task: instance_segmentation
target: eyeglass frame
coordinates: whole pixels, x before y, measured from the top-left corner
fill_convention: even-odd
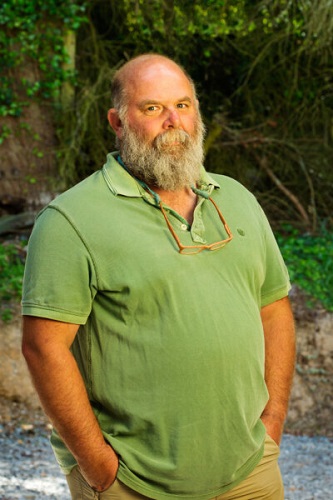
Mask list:
[[[177,244],[179,249],[179,253],[183,255],[194,255],[204,250],[208,250],[212,251],[217,250],[222,248],[233,239],[233,235],[224,217],[216,203],[212,198],[205,193],[204,197],[210,201],[214,206],[217,212],[226,232],[228,236],[226,239],[206,245],[184,245],[181,243],[179,238],[172,226],[171,222],[169,221],[165,210],[163,207],[161,200],[159,200],[159,206],[162,213],[169,229],[173,237]],[[193,192],[198,192],[199,190],[192,188]],[[185,250],[193,250],[191,251],[185,252]],[[201,194],[201,190],[200,192],[197,194]]]

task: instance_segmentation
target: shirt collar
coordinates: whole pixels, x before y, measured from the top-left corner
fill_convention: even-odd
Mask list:
[[[115,195],[120,195],[128,197],[143,197],[142,189],[138,183],[118,162],[116,158],[119,154],[119,152],[108,153],[106,162],[104,165],[102,170],[105,181],[111,191]],[[220,188],[220,186],[205,170],[202,165],[200,180],[198,187],[200,190],[205,191],[210,195],[215,188]]]

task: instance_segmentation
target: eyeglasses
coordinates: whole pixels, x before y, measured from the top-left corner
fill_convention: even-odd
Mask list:
[[[196,254],[204,250],[217,250],[222,248],[233,239],[233,236],[228,225],[227,225],[226,221],[217,205],[212,198],[207,196],[207,199],[211,201],[215,208],[223,225],[226,232],[228,236],[226,239],[207,245],[183,245],[180,240],[168,219],[167,214],[163,206],[161,201],[159,199],[159,206],[164,217],[168,227],[179,248],[179,253],[186,255],[191,255]]]

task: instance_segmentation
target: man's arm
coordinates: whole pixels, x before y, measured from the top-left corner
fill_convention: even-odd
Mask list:
[[[114,451],[105,441],[102,433],[90,405],[84,383],[75,360],[69,349],[78,331],[78,325],[49,320],[35,317],[25,316],[23,320],[23,333],[22,350],[32,377],[33,382],[45,411],[54,426],[78,462],[81,471],[87,481],[94,489],[101,491],[109,487],[114,480],[118,466],[118,460]]]
[[[287,414],[288,404],[294,371],[295,361],[295,331],[292,311],[288,297],[284,298],[262,308],[261,312],[265,341],[265,378],[270,398],[262,414],[262,420],[267,429],[267,433],[279,444],[282,436],[284,422]]]

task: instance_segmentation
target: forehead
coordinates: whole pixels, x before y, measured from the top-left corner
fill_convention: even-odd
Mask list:
[[[175,101],[182,99],[186,96],[193,101],[195,99],[192,86],[184,73],[176,64],[164,63],[151,63],[144,65],[134,67],[128,76],[125,85],[129,105],[151,100],[159,102],[170,101]]]

